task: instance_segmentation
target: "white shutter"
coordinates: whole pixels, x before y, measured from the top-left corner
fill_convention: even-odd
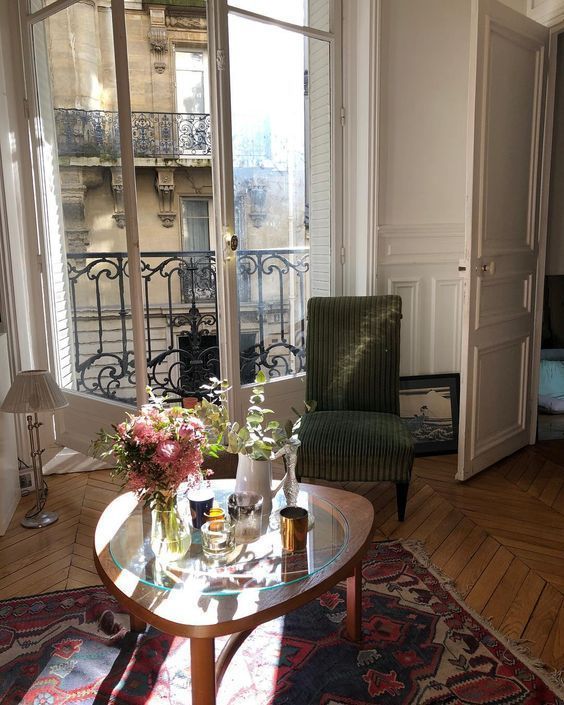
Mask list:
[[[42,166],[41,172],[44,222],[44,239],[43,266],[49,289],[49,304],[51,309],[53,333],[53,349],[58,381],[63,388],[73,388],[72,343],[72,331],[69,310],[68,287],[66,269],[66,253],[63,214],[58,163],[57,142],[51,91],[51,79],[49,71],[48,38],[48,30],[44,21],[33,26],[33,34],[39,113],[39,119],[35,122],[37,131],[36,137]]]
[[[309,132],[309,162],[310,168],[308,188],[309,194],[310,269],[311,296],[328,296],[331,292],[331,101],[331,83],[329,43],[320,40],[308,39],[308,45],[309,97],[306,101],[306,109],[309,113],[309,124],[305,124]],[[311,26],[329,26],[328,5],[324,0],[314,0],[309,4]]]

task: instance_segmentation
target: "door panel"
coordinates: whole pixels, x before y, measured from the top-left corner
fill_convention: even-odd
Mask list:
[[[538,195],[539,161],[548,36],[547,30],[494,0],[477,0],[473,7],[470,81],[474,88],[470,95],[469,114],[466,243],[467,254],[465,291],[458,479],[465,479],[529,442],[531,415],[528,403],[530,389],[532,340],[534,324],[534,299],[538,253]]]
[[[475,349],[475,392],[478,405],[481,411],[477,419],[476,435],[473,439],[473,455],[478,455],[490,450],[500,443],[511,440],[514,436],[525,430],[526,419],[525,408],[525,398],[527,387],[527,357],[529,337]],[[503,396],[494,396],[498,389],[504,389]]]
[[[232,176],[234,227],[239,242],[234,264],[223,268],[224,276],[235,278],[237,296],[228,312],[238,327],[239,359],[233,359],[230,367],[233,381],[234,413],[239,418],[248,404],[249,387],[260,369],[269,379],[266,392],[268,404],[282,420],[291,416],[291,406],[301,407],[304,399],[305,350],[307,301],[310,295],[329,295],[332,291],[333,266],[332,261],[333,188],[332,175],[333,142],[331,52],[331,41],[258,21],[253,17],[231,12],[228,19]],[[253,79],[249,81],[248,67],[254,62]]]
[[[111,42],[111,8],[100,14],[95,6],[78,2],[31,26],[31,47],[36,97],[31,109],[37,111],[33,136],[38,168],[43,238],[43,267],[46,277],[51,320],[51,345],[57,378],[70,404],[57,415],[57,442],[85,453],[99,428],[122,420],[129,407],[111,398],[136,402],[131,306],[126,270],[127,258],[113,257],[105,251],[123,250],[126,237],[122,199],[103,196],[108,193],[121,194],[123,190],[115,69],[111,50],[100,56],[97,31]],[[102,257],[87,254],[91,249],[106,252]],[[114,238],[117,227],[119,242]]]

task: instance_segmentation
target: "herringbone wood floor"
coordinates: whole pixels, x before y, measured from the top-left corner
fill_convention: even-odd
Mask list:
[[[564,669],[564,441],[551,441],[524,449],[463,484],[454,481],[456,456],[417,459],[405,523],[396,522],[394,487],[386,484],[347,484],[346,489],[363,493],[373,502],[378,518],[377,539],[402,537],[422,541],[433,562],[453,580],[467,602],[509,636],[527,641],[533,654],[555,668]],[[60,518],[56,524],[41,530],[27,530],[18,525],[21,517],[33,503],[33,497],[23,498],[6,536],[0,538],[0,599],[99,583],[92,559],[92,543],[95,526],[101,512],[119,490],[106,471],[49,477],[48,508],[59,512]]]

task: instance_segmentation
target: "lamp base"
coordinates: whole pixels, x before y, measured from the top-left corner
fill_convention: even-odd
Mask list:
[[[21,526],[28,528],[39,528],[50,525],[58,520],[58,514],[54,512],[48,511],[42,511],[34,516],[30,517],[24,517],[21,522]]]

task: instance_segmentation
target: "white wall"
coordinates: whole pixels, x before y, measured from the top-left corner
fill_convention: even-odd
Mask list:
[[[381,0],[380,31],[380,59],[378,187],[378,293],[400,293],[403,303],[401,374],[414,374],[446,372],[459,370],[462,299],[462,280],[458,273],[458,260],[464,255],[465,170],[469,47],[470,2],[465,0]]]

